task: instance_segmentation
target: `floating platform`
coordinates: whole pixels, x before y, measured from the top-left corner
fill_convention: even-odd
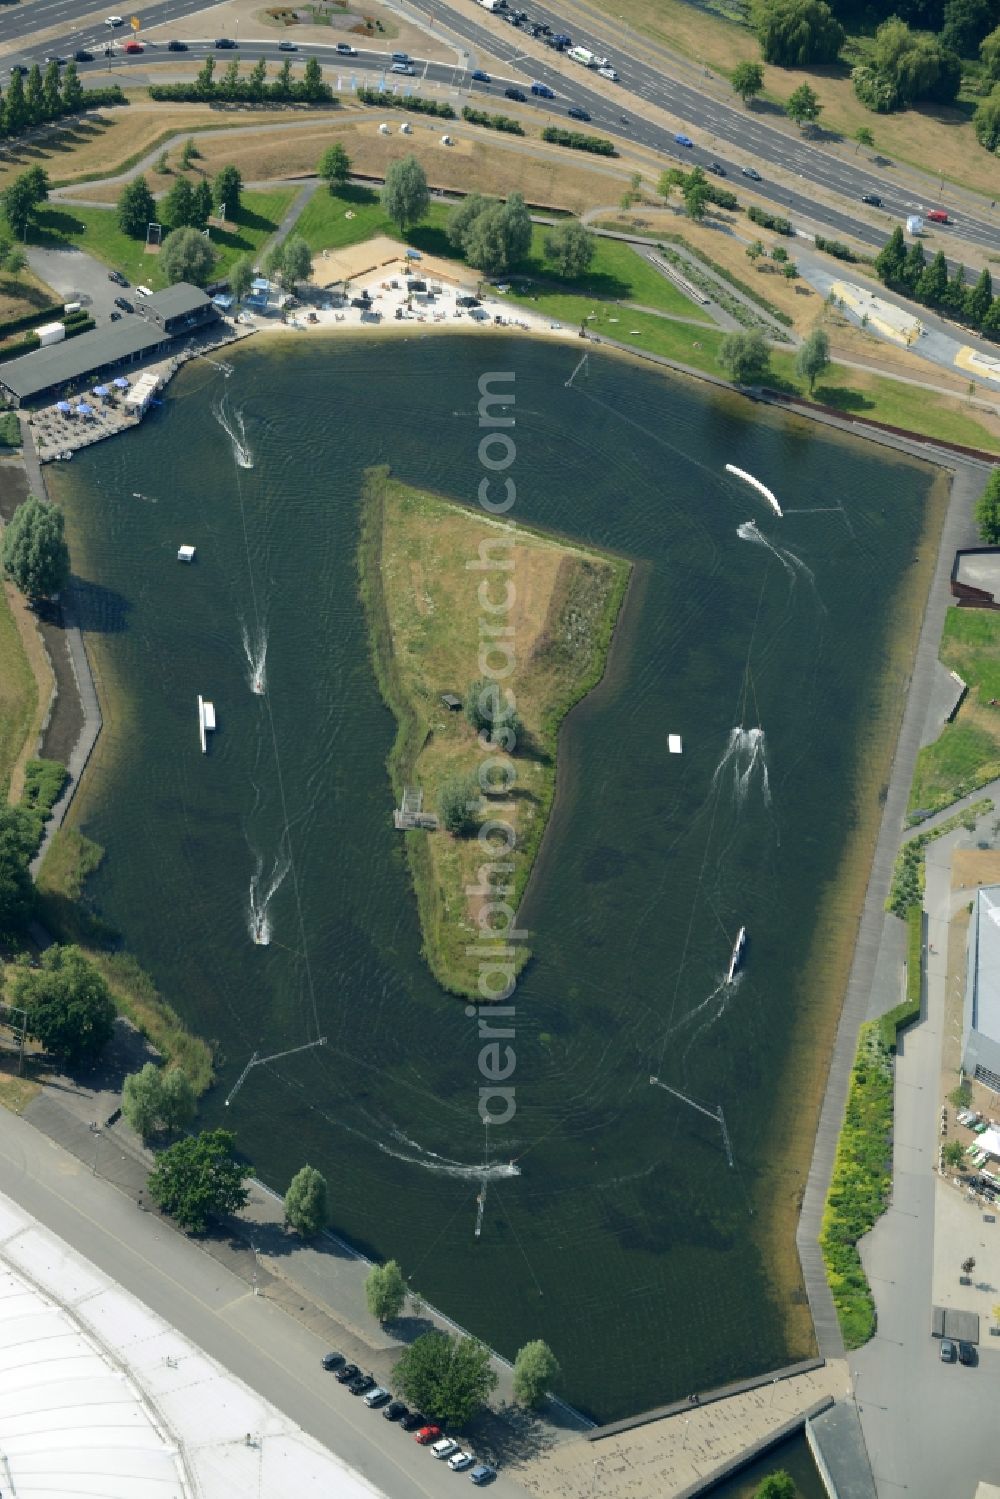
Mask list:
[[[183,563],[191,563],[195,560],[196,554],[196,547],[189,545],[183,545],[178,549],[177,556],[177,560]]]
[[[670,754],[682,754],[682,737],[678,734],[668,734],[668,749]]]

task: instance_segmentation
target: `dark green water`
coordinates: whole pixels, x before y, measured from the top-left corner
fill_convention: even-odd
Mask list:
[[[190,368],[138,434],[83,456],[62,474],[91,625],[134,706],[114,773],[95,782],[84,830],[108,850],[89,892],[182,1015],[222,1049],[221,1081],[202,1117],[231,1124],[265,1180],[280,1189],[305,1159],[328,1175],[336,1229],[369,1252],[397,1256],[416,1288],[510,1357],[526,1338],[545,1336],[564,1363],[567,1397],[605,1419],[782,1364],[811,1350],[789,1344],[775,1274],[750,1231],[774,1205],[775,1090],[787,1077],[791,1030],[820,1004],[805,966],[819,902],[852,820],[856,738],[884,667],[893,590],[913,559],[929,483],[924,471],[725,398],[595,355],[569,388],[576,347],[439,338],[242,351],[229,381],[205,364]],[[518,517],[633,556],[638,570],[607,680],[564,727],[557,811],[525,912],[537,955],[516,991],[517,1117],[491,1140],[493,1159],[517,1158],[521,1175],[490,1184],[481,1240],[473,1238],[478,1180],[451,1168],[483,1161],[476,1034],[462,1004],[439,993],[426,971],[383,764],[394,727],[374,688],[354,578],[359,483],[365,466],[387,462],[402,479],[472,501],[478,484],[477,380],[486,369],[516,370]],[[757,769],[739,806],[730,774],[712,779],[735,725],[764,725],[771,804]],[[273,945],[253,946],[246,923],[251,876],[291,844],[295,865],[272,901]],[[266,698],[250,694],[240,623],[253,627],[255,601],[268,636]],[[727,1170],[716,1125],[649,1085],[651,1072],[726,1115],[738,1169]],[[255,467],[242,471],[212,409],[221,396],[242,416]],[[252,1072],[228,1111],[222,1100],[250,1057],[298,1046],[322,1034],[329,1043]],[[727,459],[764,478],[791,512],[781,521],[722,468]],[[735,989],[704,1002],[721,981],[739,924],[750,930],[748,969]],[[220,727],[205,758],[195,731],[197,693],[214,699]],[[816,575],[736,535],[749,517]],[[198,546],[196,567],[174,562],[181,542]],[[684,756],[667,755],[667,732],[684,735]]]

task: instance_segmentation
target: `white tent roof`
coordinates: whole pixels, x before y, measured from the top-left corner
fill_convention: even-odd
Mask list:
[[[976,1137],[974,1143],[976,1148],[982,1150],[991,1156],[1000,1158],[1000,1131],[995,1126],[991,1126]]]

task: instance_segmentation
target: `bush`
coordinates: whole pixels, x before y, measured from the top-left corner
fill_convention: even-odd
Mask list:
[[[359,87],[356,92],[357,100],[363,104],[393,109],[400,109],[448,119],[456,119],[456,112],[450,103],[417,96],[404,96],[366,87]]]
[[[543,141],[591,153],[617,158],[619,154],[611,140],[551,126],[546,126],[540,135]]]
[[[34,758],[27,763],[21,805],[36,821],[39,843],[45,823],[65,787],[68,777],[67,769],[61,762]]]
[[[496,114],[492,115],[484,111],[477,110],[465,105],[462,110],[462,118],[468,122],[501,132],[521,136],[525,135],[524,129],[518,120],[504,115]]]
[[[829,239],[816,234],[814,243],[817,249],[845,262],[855,263],[860,259],[851,248],[843,242],[833,239]]]
[[[14,319],[0,322],[0,338],[6,338],[20,331],[37,327],[42,324],[60,319],[63,313],[63,304],[54,303],[39,310]]]
[[[787,218],[772,214],[768,211],[755,205],[750,205],[747,209],[747,217],[754,223],[783,235],[790,236],[794,234],[793,226]]]
[[[85,313],[81,318],[65,325],[66,327],[65,337],[67,340],[86,332],[90,331],[96,327],[96,322],[90,315]]]
[[[439,816],[446,829],[456,837],[466,837],[475,832],[478,825],[478,809],[482,798],[477,778],[454,776],[443,782],[438,791],[437,800]]]
[[[14,448],[20,446],[22,440],[19,420],[15,411],[5,411],[0,416],[0,447]]]
[[[52,945],[43,953],[40,969],[20,972],[14,987],[16,1002],[27,1011],[27,1030],[48,1051],[58,1056],[70,1067],[92,1062],[111,1038],[115,1020],[115,1008],[105,980],[77,947]]]

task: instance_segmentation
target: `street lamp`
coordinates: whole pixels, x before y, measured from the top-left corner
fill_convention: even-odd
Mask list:
[[[101,1126],[96,1123],[90,1126],[95,1138],[95,1144],[94,1157],[92,1167],[92,1172],[96,1177],[97,1171],[99,1146],[102,1134]]]

